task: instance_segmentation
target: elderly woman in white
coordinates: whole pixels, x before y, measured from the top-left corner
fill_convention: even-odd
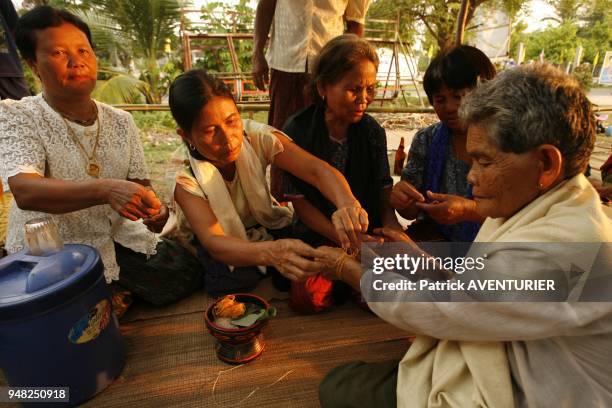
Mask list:
[[[321,384],[320,395],[322,406],[349,406],[357,400],[361,406],[443,407],[489,406],[577,407],[612,406],[612,367],[607,356],[612,355],[612,302],[448,302],[432,301],[410,302],[412,293],[398,291],[387,295],[384,302],[368,302],[371,309],[382,318],[417,337],[400,363],[377,364],[355,363],[335,368]],[[468,126],[467,150],[473,160],[468,180],[472,185],[477,211],[487,217],[471,249],[479,245],[496,245],[498,249],[487,261],[496,273],[523,278],[538,278],[551,262],[565,265],[598,262],[591,272],[609,277],[612,267],[609,256],[612,231],[609,208],[602,206],[597,193],[583,175],[594,145],[595,125],[590,103],[574,79],[549,66],[531,66],[505,71],[496,78],[479,86],[462,103],[460,114]],[[372,271],[363,271],[356,261],[336,262],[340,255],[333,249],[321,249],[321,259],[330,265],[329,276],[344,280],[365,293],[373,279]],[[590,254],[559,251],[560,243],[593,243],[597,250]],[[422,252],[407,236],[383,229],[382,234],[393,240],[406,242],[407,251],[419,256]],[[390,272],[387,282],[397,281],[402,276]],[[503,300],[509,300],[507,293],[500,293]]]
[[[60,234],[65,242],[88,244],[98,249],[105,267],[105,276],[108,282],[120,280],[120,284],[145,300],[160,305],[176,300],[200,286],[202,282],[200,269],[195,260],[189,264],[188,252],[172,242],[159,240],[155,232],[160,232],[168,217],[167,208],[160,203],[151,188],[137,127],[129,114],[93,100],[91,94],[96,84],[97,62],[92,46],[90,30],[86,24],[73,14],[47,6],[38,6],[20,18],[16,30],[16,42],[23,57],[41,81],[43,90],[41,94],[16,101],[1,101],[0,106],[0,172],[6,178],[16,201],[10,211],[6,247],[9,253],[24,248],[23,226],[26,221],[43,216],[51,217],[58,226]],[[181,268],[176,268],[176,259],[182,259]]]

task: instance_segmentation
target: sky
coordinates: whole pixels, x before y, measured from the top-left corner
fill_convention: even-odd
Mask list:
[[[526,32],[530,32],[545,28],[551,22],[541,21],[542,18],[553,16],[553,8],[547,4],[542,0],[529,0],[529,11],[527,15],[521,18],[528,24]],[[206,0],[192,0],[193,6],[195,9],[208,2]],[[20,8],[22,0],[12,0],[16,8]],[[226,3],[231,4],[237,4],[239,0],[225,0]],[[250,0],[254,8],[256,4],[256,0]]]
[[[530,0],[529,3],[529,14],[524,17],[524,21],[526,22],[528,26],[525,32],[531,32],[546,28],[546,26],[554,22],[548,21],[541,21],[541,19],[554,16],[554,9],[549,5],[545,2],[541,0]]]

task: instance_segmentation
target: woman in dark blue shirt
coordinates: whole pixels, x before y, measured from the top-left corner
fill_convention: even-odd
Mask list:
[[[441,121],[417,132],[412,142],[406,167],[402,170],[402,180],[394,186],[391,196],[391,205],[405,218],[418,220],[408,231],[420,231],[412,236],[417,240],[437,240],[471,242],[476,235],[484,218],[476,212],[467,178],[471,163],[466,151],[467,127],[458,119],[458,110],[463,96],[476,86],[479,80],[492,79],[495,75],[495,69],[488,57],[478,49],[467,45],[460,45],[437,55],[427,69],[422,83],[428,98]]]

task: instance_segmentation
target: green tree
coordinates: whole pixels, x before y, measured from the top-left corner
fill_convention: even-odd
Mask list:
[[[511,40],[513,48],[512,52],[515,53],[518,43],[523,42],[526,47],[526,59],[537,59],[543,49],[547,61],[557,64],[563,64],[574,61],[576,47],[582,46],[584,50],[582,60],[591,63],[599,52],[600,57],[608,50],[612,49],[612,4],[612,0],[593,0],[588,8],[584,7],[579,10],[579,4],[587,4],[582,2],[574,1],[565,2],[559,0],[556,4],[557,21],[564,21],[556,27],[549,27],[545,29],[527,34],[522,31],[527,27],[523,24],[516,25]],[[577,8],[573,9],[568,4],[572,4]]]
[[[370,6],[369,17],[392,19],[400,12],[400,30],[402,37],[405,41],[410,42],[416,33],[415,21],[421,22],[425,27],[428,33],[435,41],[439,49],[443,49],[453,46],[455,37],[457,18],[462,0],[377,0]],[[515,15],[524,4],[524,0],[471,0],[469,4],[466,21],[467,28],[477,9],[482,6],[501,9],[511,16]]]
[[[95,90],[92,94],[93,98],[110,104],[139,103],[143,102],[142,99],[149,100],[153,99],[150,93],[150,87],[146,82],[139,80],[127,74],[105,70],[100,73],[109,75],[108,79],[98,79]]]
[[[526,36],[524,32],[527,28],[527,24],[523,21],[519,20],[512,26],[510,41],[510,47],[509,54],[512,56],[516,56],[518,51],[518,47],[519,43],[523,42],[524,43],[528,37]]]
[[[23,9],[30,9],[36,6],[46,4],[53,6],[53,7],[64,8],[75,6],[77,2],[76,0],[23,0],[21,4]]]
[[[573,22],[577,22],[581,17],[582,14],[585,10],[585,6],[590,2],[587,0],[546,0],[546,2],[554,8],[556,16],[543,19],[544,20],[551,19],[561,24]]]
[[[585,91],[589,91],[592,85],[593,76],[592,75],[592,68],[591,64],[587,63],[583,63],[574,69],[572,74],[576,79]]]
[[[254,19],[254,11],[249,4],[249,0],[240,0],[237,5],[228,5],[223,2],[211,2],[202,7],[201,21],[206,33],[244,33],[253,31]],[[221,73],[234,71],[229,50],[225,39],[208,40],[201,59],[196,62],[195,66],[206,69],[207,71]],[[252,40],[233,40],[239,67],[242,72],[251,72],[251,57],[253,49]]]
[[[526,34],[524,33],[516,39],[525,44],[525,60],[537,60],[543,50],[546,61],[558,64],[562,64],[570,61],[574,58],[575,50],[579,42],[577,36],[578,26],[570,22],[567,22],[557,27],[553,27],[543,30]]]
[[[605,51],[612,50],[612,0],[595,0],[587,13],[582,18],[582,24],[579,28],[577,34],[584,48],[583,60],[591,62],[595,59],[595,55],[599,53],[601,64]]]
[[[133,59],[140,73],[140,78],[148,87],[147,92],[143,93],[147,103],[160,103],[162,96],[166,93],[168,80],[164,77],[169,71],[168,67],[160,67],[158,60],[165,56],[164,51],[167,41],[178,44],[175,31],[180,19],[180,4],[178,0],[84,0],[78,7],[82,15],[92,28],[94,38],[98,46],[96,50],[115,65],[118,61],[125,68],[129,68],[129,62]],[[115,81],[117,85],[126,86],[137,83],[124,79]],[[115,93],[127,95],[134,93],[125,91]],[[176,62],[171,60],[170,64],[176,68]],[[138,83],[140,90],[147,88]]]

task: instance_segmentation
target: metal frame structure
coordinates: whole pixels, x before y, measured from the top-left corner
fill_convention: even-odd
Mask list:
[[[192,28],[201,26],[201,22],[187,18],[187,14],[202,13],[202,10],[182,9],[181,14],[180,31],[183,65],[185,70],[191,69],[193,65],[192,52],[203,47],[196,47],[193,41],[225,40],[229,53],[233,72],[222,73],[218,76],[233,84],[235,94],[238,102],[246,102],[250,104],[267,104],[269,100],[267,91],[247,91],[246,86],[252,84],[252,74],[248,72],[243,72],[239,63],[234,40],[253,40],[253,32],[240,32],[234,23],[228,33],[209,33],[195,32]],[[417,79],[417,72],[413,72],[408,58],[415,60],[414,57],[403,43],[399,34],[400,18],[399,12],[395,20],[369,19],[366,23],[366,39],[379,46],[389,47],[392,51],[392,55],[388,71],[385,77],[384,85],[379,88],[382,92],[382,96],[375,99],[383,105],[385,101],[394,100],[400,93],[407,104],[407,102],[402,81],[402,73],[400,69],[400,53],[404,56],[409,72],[409,77],[418,97],[420,106],[424,107]],[[369,28],[369,23],[382,26],[384,28]],[[391,73],[393,65],[395,69],[395,77],[391,81]]]

